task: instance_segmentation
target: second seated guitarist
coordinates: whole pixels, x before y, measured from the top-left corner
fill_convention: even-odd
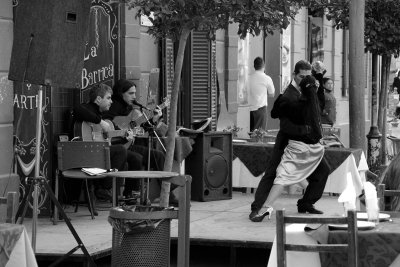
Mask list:
[[[136,113],[136,117],[142,116],[141,112],[133,108],[132,101],[136,100],[136,85],[132,82],[125,79],[121,79],[116,82],[113,88],[112,104],[109,110],[104,114],[104,118],[112,120],[118,116],[128,116],[133,117],[132,113]],[[165,156],[162,151],[155,149],[150,149],[150,166],[152,170],[158,171],[162,171],[164,166]],[[156,108],[150,116],[149,121],[137,126],[141,126],[145,129],[155,128],[159,124],[159,120],[162,115],[161,109]],[[144,168],[147,169],[148,163],[148,147],[132,143],[127,150],[133,151],[142,155]],[[130,191],[135,190],[139,187],[138,180],[129,180],[127,185],[125,183],[125,190]],[[176,205],[177,201],[171,192],[170,203]],[[120,127],[116,124],[116,128]],[[126,140],[122,140],[122,142],[126,142]]]
[[[114,127],[105,121],[104,114],[110,107],[112,102],[112,90],[108,85],[102,84],[97,84],[92,87],[89,92],[89,103],[83,103],[74,107],[74,117],[75,121],[80,122],[84,121],[100,125],[104,132],[112,131]],[[142,155],[138,153],[128,150],[121,144],[110,145],[110,154],[111,168],[115,168],[119,170],[125,170],[126,163],[128,163],[128,170],[142,170]],[[107,179],[101,179],[96,185],[96,196],[102,198],[102,197],[111,198],[112,178]]]

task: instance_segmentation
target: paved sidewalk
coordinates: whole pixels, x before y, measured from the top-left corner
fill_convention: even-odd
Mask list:
[[[248,218],[253,195],[234,192],[232,200],[223,200],[207,202],[191,202],[190,227],[190,236],[192,251],[191,255],[195,258],[196,252],[195,247],[213,247],[227,251],[230,261],[236,261],[236,255],[240,256],[241,250],[249,248],[260,251],[267,255],[261,257],[268,257],[267,251],[271,248],[275,233],[275,215],[269,221],[266,217],[262,223],[251,222]],[[92,257],[96,259],[104,258],[107,262],[110,257],[112,245],[112,228],[107,219],[110,207],[110,203],[102,203],[98,206],[99,214],[93,221],[87,207],[80,207],[78,212],[74,214],[72,205],[66,211],[73,225]],[[41,259],[54,259],[66,253],[77,245],[64,221],[60,221],[57,225],[53,225],[49,218],[39,218],[37,229],[37,256]],[[342,214],[343,210],[336,197],[326,195],[316,204],[317,208],[323,210],[326,215]],[[297,213],[296,202],[300,195],[282,195],[277,202],[276,208],[285,208],[288,213]],[[171,223],[171,241],[176,242],[178,221],[174,219]],[[82,260],[83,253],[79,250],[71,257],[76,261]],[[24,223],[31,238],[31,219],[26,218]],[[196,265],[192,266],[213,266],[211,265]],[[219,261],[214,258],[215,263]],[[70,266],[78,266],[73,264]]]

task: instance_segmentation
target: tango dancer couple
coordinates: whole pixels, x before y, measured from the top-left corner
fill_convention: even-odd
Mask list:
[[[317,80],[312,75],[312,67],[309,62],[302,60],[295,64],[293,79],[286,89],[276,100],[271,111],[271,118],[280,118],[280,129],[277,135],[271,157],[264,175],[261,179],[255,194],[255,198],[251,205],[251,212],[248,218],[254,222],[260,222],[266,217],[271,218],[274,204],[286,186],[298,183],[305,188],[305,193],[297,203],[297,209],[299,213],[323,214],[323,212],[315,208],[314,204],[321,198],[330,170],[329,166],[324,158],[324,146],[319,142],[322,137],[322,131],[320,114],[324,104],[324,92],[321,93]]]

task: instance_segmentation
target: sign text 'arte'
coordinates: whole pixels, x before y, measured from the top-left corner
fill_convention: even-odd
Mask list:
[[[16,107],[20,109],[25,109],[29,110],[33,109],[37,109],[38,105],[38,96],[36,95],[29,95],[19,94],[15,94],[13,103],[14,107]]]

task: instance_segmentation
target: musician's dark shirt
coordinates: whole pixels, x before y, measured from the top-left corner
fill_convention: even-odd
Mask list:
[[[108,119],[112,121],[116,116],[128,116],[133,110],[133,106],[128,104],[120,97],[116,96],[112,96],[112,101],[113,101],[109,110],[104,112],[103,117],[103,119]],[[145,129],[149,127],[149,124],[146,122],[141,125],[141,126],[145,128]],[[150,127],[157,124],[157,123],[150,119],[150,123],[151,123]],[[115,128],[118,128],[117,124],[116,126],[115,124]]]
[[[74,120],[80,122],[84,121],[93,123],[98,124],[101,122],[102,118],[102,114],[99,109],[99,106],[95,103],[91,102],[89,103],[85,103],[75,106],[73,112],[74,116]]]
[[[113,94],[112,98],[112,102],[113,101],[109,110],[105,112],[104,111],[103,118],[106,119],[113,120],[114,117],[119,116],[126,116],[130,114],[131,111],[132,113],[133,107],[133,106],[128,104],[120,97],[114,96]]]

